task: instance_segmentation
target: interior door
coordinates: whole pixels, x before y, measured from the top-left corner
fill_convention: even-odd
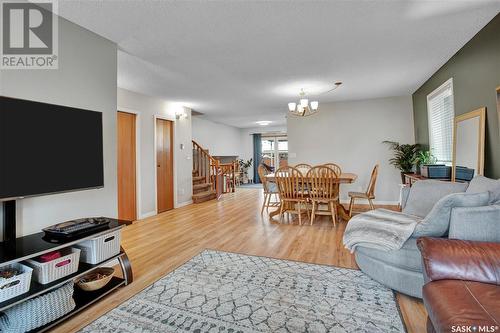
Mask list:
[[[156,148],[157,170],[157,211],[160,213],[174,208],[173,187],[173,122],[171,121],[160,119],[156,119]]]
[[[123,220],[134,221],[137,219],[136,177],[136,115],[119,111],[117,117],[117,129],[118,155],[117,153],[118,165],[118,218]]]

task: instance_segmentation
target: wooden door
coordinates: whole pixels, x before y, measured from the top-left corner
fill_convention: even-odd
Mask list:
[[[119,111],[117,117],[117,146],[118,150],[117,154],[118,176],[118,218],[123,220],[134,221],[137,219],[136,175],[136,115]]]
[[[174,208],[173,183],[173,122],[161,119],[156,119],[156,148],[157,170],[157,211],[160,213]]]

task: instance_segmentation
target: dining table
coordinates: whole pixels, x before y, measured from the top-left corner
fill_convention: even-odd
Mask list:
[[[350,184],[355,182],[358,176],[353,173],[341,173],[337,178],[337,182],[340,184]],[[350,219],[348,210],[339,202],[337,204],[337,211],[339,216],[342,220],[347,221]],[[274,182],[276,181],[275,173],[271,173],[265,176],[267,181]],[[274,216],[279,215],[280,211],[279,207],[275,210],[269,213],[269,219],[273,219]],[[303,176],[304,180],[307,184],[309,182],[307,176]]]

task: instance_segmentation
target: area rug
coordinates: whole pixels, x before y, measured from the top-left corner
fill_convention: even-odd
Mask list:
[[[227,333],[266,332],[406,332],[393,292],[357,270],[217,251],[205,250],[180,267],[86,327],[81,332],[222,332]]]

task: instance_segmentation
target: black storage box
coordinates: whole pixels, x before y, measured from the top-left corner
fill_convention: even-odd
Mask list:
[[[474,177],[475,170],[470,168],[458,166],[455,169],[455,178],[456,180],[469,181]]]
[[[443,164],[434,164],[432,165],[422,165],[421,168],[421,175],[424,177],[431,179],[451,179],[451,167]]]

